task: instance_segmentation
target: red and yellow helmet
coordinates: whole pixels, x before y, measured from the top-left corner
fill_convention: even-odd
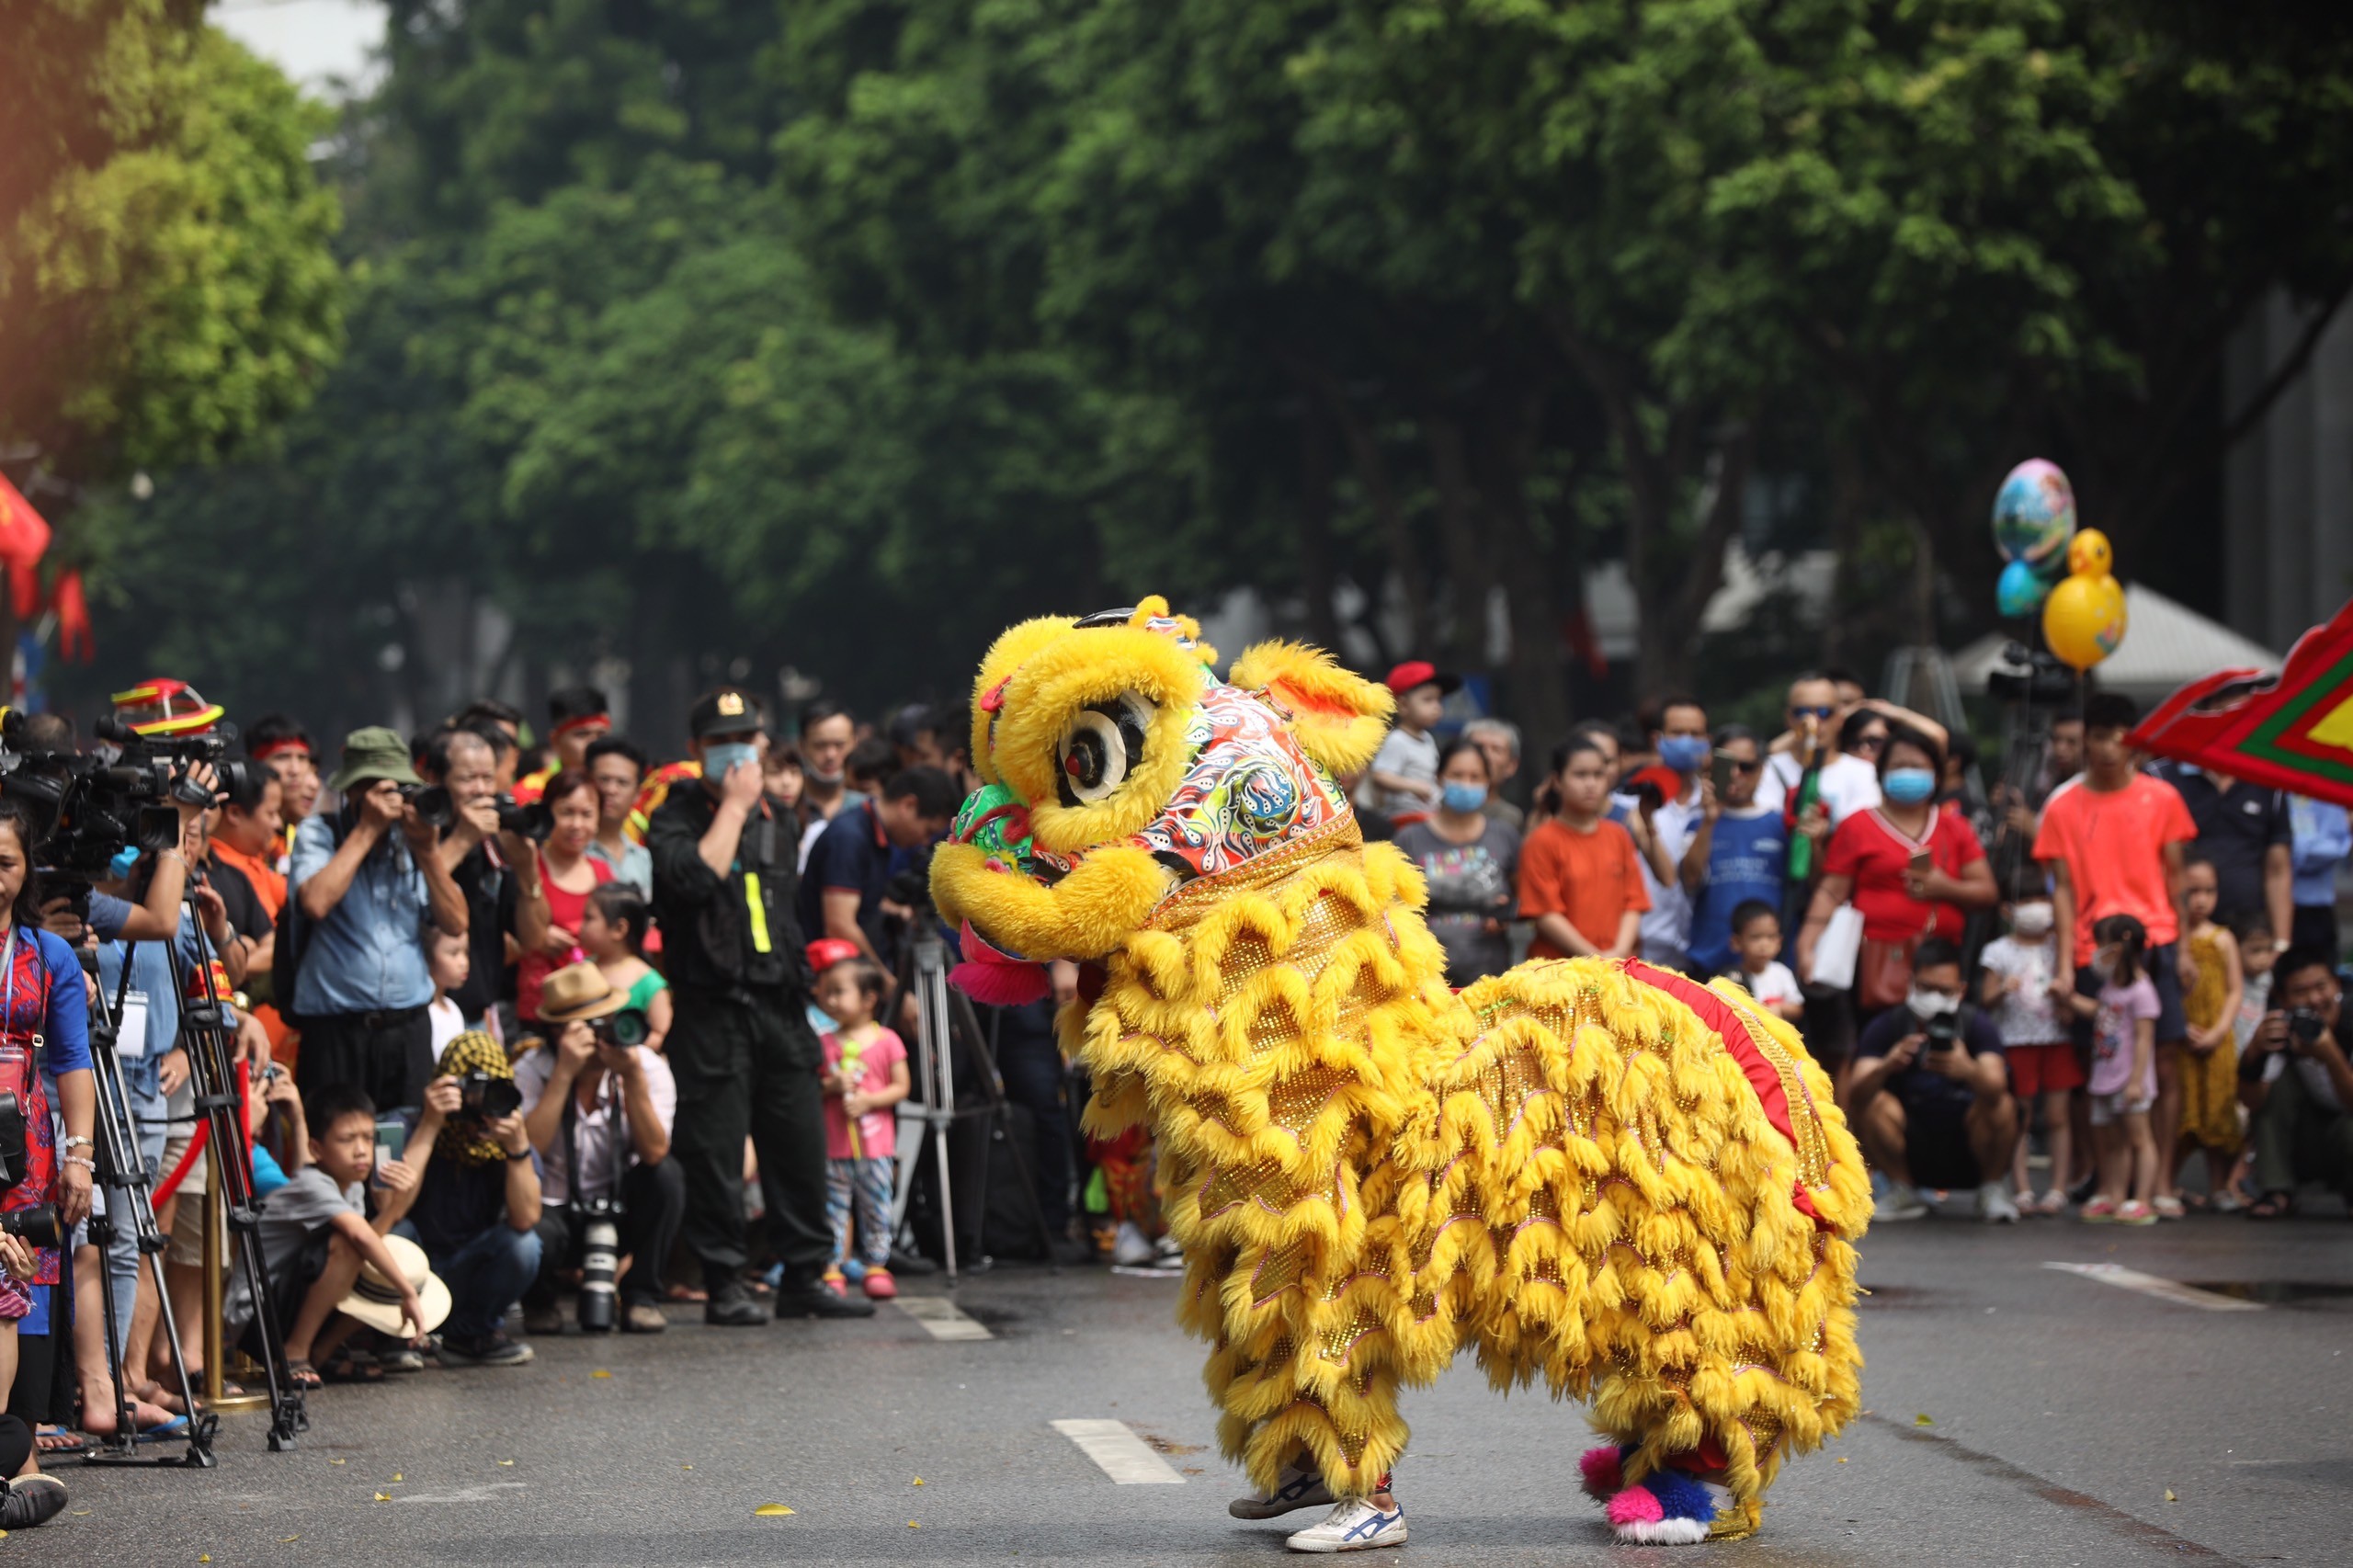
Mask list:
[[[136,733],[145,736],[172,736],[200,733],[209,730],[225,715],[222,706],[207,702],[194,687],[177,679],[153,678],[112,697],[118,716]]]

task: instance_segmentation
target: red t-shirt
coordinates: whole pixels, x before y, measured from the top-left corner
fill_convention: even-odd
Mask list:
[[[1967,823],[1956,813],[1933,812],[1926,838],[1913,839],[1885,816],[1882,806],[1853,813],[1833,832],[1824,860],[1824,873],[1852,878],[1851,902],[1863,917],[1866,939],[1903,941],[1932,934],[1959,941],[1965,920],[1963,911],[1949,903],[1932,903],[1913,898],[1906,891],[1904,879],[1913,855],[1926,849],[1935,869],[1953,877],[1985,858],[1982,845]]]
[[[558,959],[542,951],[523,953],[517,967],[517,1017],[525,1021],[537,1020],[540,997],[546,978],[554,969],[585,957],[576,946],[570,954]],[[551,924],[577,934],[592,890],[571,893],[557,886],[548,874],[542,856],[540,876],[549,903]],[[613,881],[612,869],[595,857],[584,857],[583,863],[590,868],[597,886]]]
[[[2170,944],[2178,937],[2177,919],[2166,881],[2164,846],[2195,839],[2198,831],[2180,795],[2167,781],[2136,772],[2124,789],[2113,791],[2096,790],[2083,775],[2061,784],[2046,801],[2033,852],[2039,861],[2063,861],[2075,902],[2075,961],[2078,967],[2090,963],[2097,946],[2091,935],[2095,922],[2110,915],[2128,914],[2142,921],[2152,947]]]

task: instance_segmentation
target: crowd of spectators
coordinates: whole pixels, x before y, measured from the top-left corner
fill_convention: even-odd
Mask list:
[[[159,1202],[182,1358],[201,1367],[203,1162],[187,1157],[195,1110],[179,1006],[194,967],[215,962],[231,988],[275,1317],[291,1375],[306,1387],[532,1360],[531,1339],[584,1327],[660,1334],[683,1302],[717,1326],[870,1312],[911,1267],[896,1181],[897,1108],[915,1088],[905,961],[923,922],[923,860],[972,787],[963,713],[915,706],[868,721],[828,700],[782,717],[733,687],[699,698],[676,761],[618,732],[604,695],[579,686],[551,694],[543,744],[518,710],[485,699],[416,736],[362,727],[328,750],[283,714],[244,726],[247,771],[194,775],[176,847],[139,857],[80,895],[44,897],[31,824],[0,801],[0,1070],[24,1075],[40,1036],[42,1143],[7,1208],[51,1201],[77,1227],[93,1208],[87,1012],[99,986],[119,1003],[122,1074]],[[1571,730],[1528,778],[1519,730],[1497,717],[1449,722],[1453,678],[1419,661],[1392,671],[1397,722],[1354,790],[1368,837],[1390,837],[1425,873],[1430,923],[1458,988],[1528,957],[1608,956],[1733,980],[1805,1032],[1876,1168],[1880,1221],[1915,1219],[1957,1190],[1989,1221],[2053,1214],[2143,1225],[2202,1204],[2277,1217],[2314,1180],[2353,1193],[2353,1076],[2341,1035],[2335,878],[2352,844],[2343,810],[2132,755],[2131,703],[2103,695],[2053,723],[2025,781],[1984,789],[1968,740],[1829,671],[1790,682],[1779,734],[1719,724],[1688,697]],[[40,1458],[112,1434],[121,1409],[151,1434],[184,1429],[150,1280],[123,1232],[50,1255],[0,1239],[0,1371]],[[1080,1101],[1042,1004],[993,1013],[988,1045],[1051,1244],[1136,1267],[1169,1267],[1145,1144],[1080,1137]],[[226,1344],[259,1353],[261,1308],[237,1290],[222,1305]],[[29,1483],[6,1518],[35,1523],[63,1494]],[[72,726],[42,717],[44,744],[73,750]],[[101,1333],[108,1294],[124,1339]]]
[[[1451,984],[1461,986],[1527,957],[1625,956],[1703,977],[1730,976],[1803,1030],[1875,1166],[1880,1221],[1920,1219],[1939,1194],[1972,1193],[1976,1214],[1995,1222],[2074,1211],[2085,1221],[2149,1225],[2204,1207],[2268,1218],[2292,1211],[2299,1184],[2318,1180],[2353,1196],[2353,1083],[2337,1028],[2336,878],[2352,846],[2343,808],[2132,753],[2133,703],[2109,692],[2050,721],[2017,779],[1984,783],[1971,737],[1881,699],[1842,671],[1808,672],[1790,683],[1779,734],[1711,723],[1698,701],[1672,697],[1621,722],[1580,723],[1550,752],[1550,768],[1524,809],[1501,793],[1520,758],[1521,737],[1507,722],[1481,718],[1447,739],[1446,701],[1460,683],[1424,662],[1390,673],[1399,720],[1356,793],[1370,833],[1386,833],[1423,869]]]

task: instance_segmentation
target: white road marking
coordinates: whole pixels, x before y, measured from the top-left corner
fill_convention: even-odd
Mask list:
[[[993,1335],[986,1326],[966,1315],[949,1299],[940,1296],[900,1296],[896,1302],[904,1312],[918,1321],[930,1335],[938,1340],[964,1341],[992,1339]]]
[[[397,1503],[413,1504],[481,1504],[498,1500],[497,1493],[525,1490],[528,1483],[520,1482],[504,1482],[473,1484],[438,1493],[395,1494],[392,1500]]]
[[[1111,1418],[1067,1418],[1052,1421],[1053,1428],[1072,1440],[1117,1484],[1183,1484],[1185,1480],[1124,1423]]]
[[[2264,1304],[2196,1288],[2118,1265],[2099,1263],[2045,1262],[2045,1268],[2069,1273],[2187,1306],[2212,1312],[2265,1311]]]

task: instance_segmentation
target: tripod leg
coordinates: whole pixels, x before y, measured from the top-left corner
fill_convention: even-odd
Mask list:
[[[984,1078],[989,1087],[992,1122],[1001,1125],[1051,1272],[1060,1272],[1052,1232],[1046,1220],[1029,1153],[1015,1135],[1011,1108],[1003,1086],[1003,1078],[992,1046],[981,1028],[970,998],[951,989],[949,999],[981,1059]],[[983,1193],[988,1176],[985,1162],[983,1174]]]

